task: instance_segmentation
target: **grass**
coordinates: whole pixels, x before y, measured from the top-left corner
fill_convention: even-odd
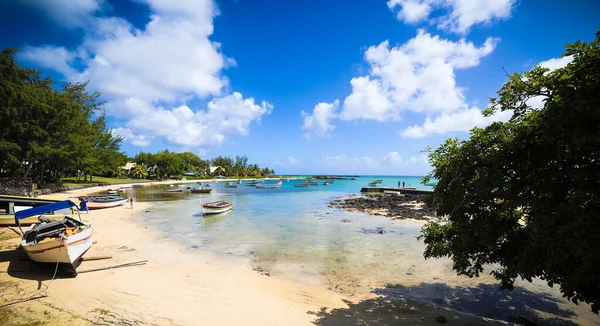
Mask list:
[[[110,311],[106,309],[100,308],[96,308],[91,311],[92,312],[96,312],[102,315],[108,315],[106,314],[110,313]]]

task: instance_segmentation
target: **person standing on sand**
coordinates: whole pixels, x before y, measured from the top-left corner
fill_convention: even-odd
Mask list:
[[[130,209],[133,209],[134,207],[134,203],[133,205],[134,198],[132,197],[134,196],[130,197]]]
[[[402,188],[405,188],[405,182],[402,182]]]
[[[80,200],[80,211],[84,211],[85,210],[89,215],[89,208],[87,206],[87,201],[85,197],[82,197]]]
[[[402,182],[398,181],[398,188],[400,188],[401,183]]]

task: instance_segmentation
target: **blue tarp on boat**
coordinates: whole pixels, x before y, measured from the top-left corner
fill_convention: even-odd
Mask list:
[[[35,207],[28,209],[16,212],[15,215],[15,222],[21,219],[37,215],[39,215],[55,211],[72,207],[77,205],[73,202],[69,200],[58,202],[46,205]]]

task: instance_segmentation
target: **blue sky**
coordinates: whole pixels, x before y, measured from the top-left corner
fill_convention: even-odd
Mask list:
[[[226,155],[247,154],[252,161],[284,173],[425,175],[430,169],[421,150],[428,145],[435,147],[448,137],[467,137],[469,128],[508,118],[506,114],[484,119],[480,112],[506,79],[503,68],[510,72],[527,70],[538,64],[554,69],[565,65],[569,59],[558,59],[566,43],[592,39],[600,21],[600,2],[592,0],[565,1],[469,0],[353,0],[311,1],[225,0],[221,1],[117,0],[19,0],[0,3],[1,47],[15,47],[21,51],[18,60],[25,66],[37,68],[58,81],[90,80],[90,89],[102,92],[110,129],[125,138],[122,148],[129,154],[156,150],[192,151],[204,158]]]

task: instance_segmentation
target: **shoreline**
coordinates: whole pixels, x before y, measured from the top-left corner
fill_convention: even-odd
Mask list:
[[[396,323],[401,320],[429,325],[437,325],[436,317],[443,316],[448,320],[470,325],[486,324],[490,321],[480,317],[470,316],[414,300],[378,295],[374,293],[358,296],[348,296],[329,289],[324,285],[306,285],[253,271],[250,259],[239,258],[235,260],[207,251],[194,251],[176,240],[165,238],[160,229],[144,225],[133,214],[158,206],[160,202],[135,202],[133,211],[126,205],[109,209],[93,210],[88,214],[82,214],[83,219],[91,222],[95,229],[94,244],[87,256],[111,255],[111,260],[83,262],[80,269],[96,268],[148,259],[147,265],[81,274],[75,279],[56,279],[50,285],[48,297],[11,306],[8,310],[15,322],[33,322],[25,317],[33,310],[35,318],[47,320],[60,320],[74,325],[128,323],[167,325],[196,325],[200,319],[203,324],[222,325],[339,325],[356,323],[355,318],[370,316],[376,320]],[[52,274],[41,277],[32,277],[11,273],[0,273],[0,287],[10,289],[0,303],[16,299],[37,288],[39,279],[47,285]],[[41,197],[61,199],[106,190],[114,185],[81,189],[48,195]],[[1,270],[6,270],[15,260],[0,259]],[[169,181],[152,183],[156,184],[198,182],[189,180]],[[0,307],[0,318],[6,309]],[[373,304],[381,308],[372,310]],[[224,180],[215,179],[206,183]]]

